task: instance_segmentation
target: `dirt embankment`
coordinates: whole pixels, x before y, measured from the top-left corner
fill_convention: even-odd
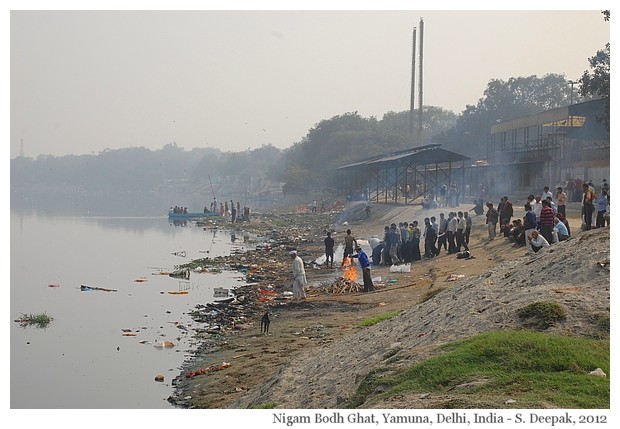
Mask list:
[[[181,406],[212,408],[250,408],[268,404],[283,408],[341,408],[370,370],[381,368],[396,370],[431,356],[440,344],[491,330],[520,328],[525,323],[517,318],[518,309],[533,302],[547,300],[559,303],[567,309],[568,315],[564,322],[548,329],[574,335],[593,335],[601,331],[601,320],[609,319],[609,228],[583,233],[574,230],[574,237],[533,256],[525,255],[525,249],[515,248],[502,237],[487,242],[484,216],[474,217],[474,226],[470,243],[473,259],[460,260],[444,252],[437,258],[414,262],[409,273],[391,273],[389,267],[373,267],[373,277],[381,277],[382,282],[375,292],[344,294],[311,293],[304,303],[271,304],[271,323],[269,335],[260,335],[260,317],[247,322],[245,329],[235,331],[207,353],[202,353],[188,365],[188,370],[226,362],[232,364],[224,370],[187,379],[177,378],[177,394],[171,399]],[[426,211],[413,207],[390,207],[374,206],[371,219],[364,219],[359,210],[350,210],[334,224],[336,244],[343,239],[345,228],[351,228],[356,237],[363,239],[382,234],[383,226],[393,222],[419,220],[449,209]],[[430,395],[423,397],[402,397],[389,403],[367,401],[362,408],[447,408],[453,399]],[[315,238],[302,240],[304,260],[313,260],[322,254],[322,226],[306,230],[306,235]],[[307,268],[308,281],[315,285],[331,281],[340,274],[339,269]],[[399,316],[370,327],[362,327],[361,321],[393,311],[402,312]],[[442,290],[430,300],[420,303],[423,294],[438,289]],[[473,404],[499,409],[506,398],[497,398],[497,404]],[[579,219],[573,211],[570,225],[579,225]]]

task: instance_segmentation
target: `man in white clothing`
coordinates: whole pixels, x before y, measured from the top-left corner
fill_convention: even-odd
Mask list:
[[[534,253],[536,253],[544,247],[548,247],[550,246],[548,242],[542,235],[538,233],[539,232],[535,230],[531,232],[531,237],[529,242],[529,246],[530,246]]]
[[[289,252],[293,260],[292,266],[293,284],[293,300],[304,300],[306,296],[304,288],[307,283],[304,265],[303,260],[297,255],[297,251],[293,250],[294,251]]]
[[[536,194],[535,198],[530,204],[535,215],[537,220],[540,220],[540,214],[542,209],[542,205],[541,196]]]

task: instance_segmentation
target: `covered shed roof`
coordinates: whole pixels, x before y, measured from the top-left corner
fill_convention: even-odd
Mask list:
[[[391,167],[405,162],[418,165],[441,164],[445,163],[469,160],[470,158],[463,155],[440,148],[441,144],[431,144],[427,145],[395,152],[385,155],[377,156],[336,168],[339,170],[348,169],[364,166],[372,166],[382,168]]]

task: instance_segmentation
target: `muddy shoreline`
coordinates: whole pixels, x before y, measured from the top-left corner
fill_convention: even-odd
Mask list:
[[[249,223],[232,225],[241,234],[249,232],[264,239],[254,249],[224,257],[206,258],[195,263],[208,269],[214,268],[245,273],[245,285],[235,287],[232,291],[235,297],[231,303],[198,304],[191,313],[192,318],[200,327],[196,328],[194,337],[199,345],[195,350],[187,351],[193,355],[183,363],[180,373],[173,379],[174,393],[167,401],[180,408],[190,408],[195,406],[191,390],[196,383],[194,378],[207,375],[214,378],[216,372],[224,372],[233,365],[239,366],[241,356],[229,356],[235,362],[218,361],[217,356],[225,356],[241,333],[256,333],[260,318],[268,310],[275,326],[279,319],[287,317],[286,313],[308,307],[318,293],[310,288],[308,301],[304,303],[291,303],[290,258],[288,251],[297,248],[308,270],[312,270],[313,284],[329,283],[341,273],[335,270],[324,270],[313,261],[323,254],[323,239],[327,230],[333,230],[342,213],[334,209],[328,212],[315,214],[302,212],[290,213],[273,211],[256,217]],[[237,348],[240,354],[244,353],[244,348]],[[317,276],[315,271],[324,271]],[[348,310],[350,305],[343,304]],[[329,304],[333,309],[335,304]]]

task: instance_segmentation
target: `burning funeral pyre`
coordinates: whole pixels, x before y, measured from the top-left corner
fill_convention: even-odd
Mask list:
[[[332,284],[322,285],[321,292],[328,293],[340,294],[357,292],[361,292],[364,286],[357,283],[357,273],[355,265],[353,263],[353,258],[345,258],[341,267],[342,273],[343,271],[342,277],[337,278]]]

